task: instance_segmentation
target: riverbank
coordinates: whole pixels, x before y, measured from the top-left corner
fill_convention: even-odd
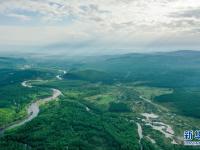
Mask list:
[[[13,123],[9,126],[5,128],[1,129],[0,134],[3,135],[3,133],[7,130],[8,130],[21,126],[30,121],[36,117],[38,116],[40,110],[39,107],[40,105],[56,99],[62,94],[60,90],[56,89],[52,89],[53,94],[52,95],[52,96],[42,99],[37,100],[30,104],[27,110],[28,115],[29,116],[21,120],[19,120]]]

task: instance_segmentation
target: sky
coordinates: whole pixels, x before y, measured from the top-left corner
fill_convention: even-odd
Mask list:
[[[183,50],[200,50],[200,0],[0,0],[0,51],[26,52],[31,51],[35,52],[54,53],[63,52],[71,54],[89,54],[116,53],[139,52],[164,51]]]

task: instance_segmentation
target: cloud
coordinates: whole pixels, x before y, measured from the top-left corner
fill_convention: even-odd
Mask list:
[[[177,39],[173,39],[174,35],[183,35],[188,41],[188,43],[192,43],[192,35],[196,39],[200,38],[195,34],[199,33],[200,19],[200,1],[192,0],[128,0],[83,0],[85,1],[77,0],[70,1],[62,0],[8,0],[4,1],[0,1],[0,17],[5,17],[9,20],[7,26],[0,25],[0,44],[8,44],[13,43],[19,45],[40,45],[45,47],[49,46],[63,48],[67,46],[71,48],[83,47],[118,48],[116,47],[132,49],[137,48],[143,49],[148,47],[152,41],[162,39],[161,43],[170,37],[174,40],[173,44],[174,46],[177,40],[177,45],[180,45],[180,36],[175,36]],[[14,17],[13,24],[18,18],[20,23],[16,26],[13,26],[12,21]],[[195,43],[197,47],[199,44]]]
[[[27,21],[31,20],[31,17],[25,15],[19,14],[17,14],[11,13],[6,15],[9,17],[13,17],[23,21]]]
[[[200,8],[195,8],[197,9],[191,9],[193,10],[190,9],[183,11],[172,14],[171,15],[172,17],[179,18],[187,18],[200,19]]]
[[[198,17],[199,13],[194,4],[198,5],[199,2],[197,2],[194,0],[186,0],[183,2],[180,0],[164,0],[160,1],[156,0],[107,0],[102,1],[92,0],[94,1],[87,0],[83,1],[79,0],[70,1],[58,0],[9,0],[5,1],[0,1],[0,12],[3,14],[11,13],[10,14],[18,16],[18,11],[23,12],[32,12],[36,13],[40,17],[36,18],[33,16],[28,16],[25,14],[22,15],[36,19],[36,21],[46,22],[49,23],[49,21],[57,22],[65,20],[68,18],[73,19],[74,22],[79,21],[91,23],[92,22],[97,23],[102,22],[108,28],[112,28],[113,24],[122,24],[128,22],[132,22],[136,27],[141,26],[148,26],[151,28],[153,25],[159,27],[158,25],[162,23],[168,23],[173,21],[173,16],[184,15],[191,18],[195,16]],[[191,10],[183,12],[181,11],[187,8]]]

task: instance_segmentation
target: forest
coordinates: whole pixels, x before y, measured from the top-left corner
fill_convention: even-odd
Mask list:
[[[141,148],[145,150],[183,150],[198,149],[198,147],[185,147],[182,140],[184,130],[199,128],[199,81],[195,82],[199,75],[199,56],[190,52],[181,51],[172,53],[146,54],[114,55],[114,56],[82,58],[72,62],[65,67],[65,65],[69,60],[60,60],[55,68],[55,61],[46,59],[46,62],[35,61],[34,67],[24,68],[30,61],[33,65],[34,60],[24,60],[12,65],[13,61],[20,61],[18,60],[9,58],[0,70],[1,77],[0,82],[0,129],[5,132],[0,132],[0,149],[5,150],[32,150],[55,149],[88,150],[92,149],[103,150],[140,150]],[[10,129],[4,131],[5,128],[27,117],[27,107],[32,103],[51,95],[51,89],[59,89],[63,94],[51,102],[45,103],[41,103],[38,116],[32,120],[20,126]],[[31,87],[22,84],[25,80]],[[177,61],[177,57],[181,57],[185,58]],[[146,119],[146,115],[155,117]],[[140,133],[138,125],[141,127],[142,133]],[[183,65],[187,60],[187,65]]]

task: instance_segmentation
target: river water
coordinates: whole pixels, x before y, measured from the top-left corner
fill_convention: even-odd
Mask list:
[[[52,96],[42,99],[40,99],[30,104],[30,105],[27,110],[28,114],[28,117],[23,120],[16,122],[13,124],[1,130],[0,132],[1,136],[4,132],[4,131],[14,128],[18,127],[25,124],[26,123],[30,121],[38,116],[40,110],[39,107],[41,102],[44,103],[54,100],[60,96],[62,94],[60,90],[56,89],[52,89],[53,93]],[[22,86],[29,88],[33,87],[30,85],[27,86],[27,82],[30,82],[28,81],[24,81],[23,83],[22,81]]]

